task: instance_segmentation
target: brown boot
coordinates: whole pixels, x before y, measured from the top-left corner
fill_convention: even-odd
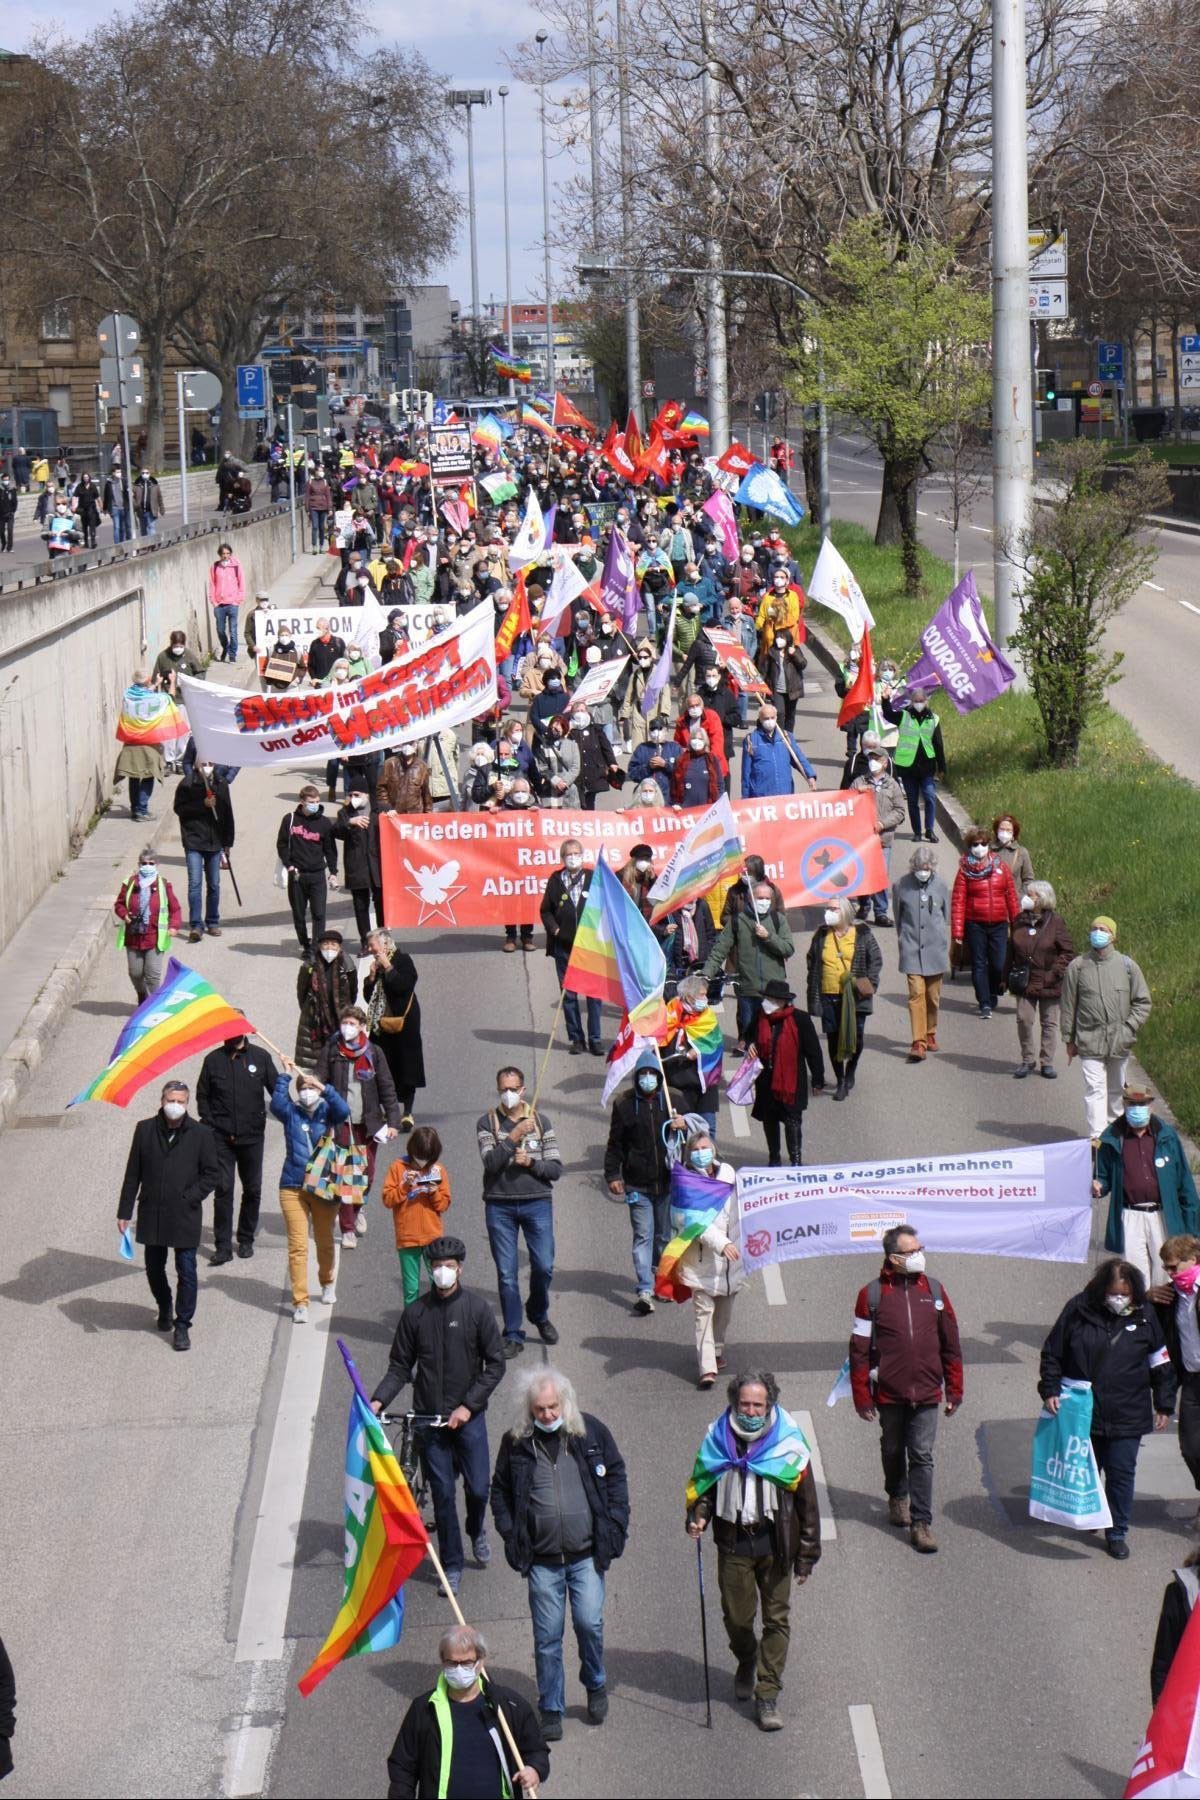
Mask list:
[[[935,1032],[928,1032],[925,1042],[926,1051],[933,1053],[937,1053],[939,1048]]]
[[[907,1528],[911,1526],[910,1504],[907,1497],[897,1496],[891,1496],[888,1500],[889,1523],[897,1527]]]
[[[907,1060],[912,1064],[926,1059],[926,1043],[922,1040],[915,1040],[911,1045]]]
[[[915,1550],[923,1554],[932,1554],[937,1552],[938,1546],[932,1535],[930,1524],[921,1522],[912,1524],[910,1531],[910,1542]]]

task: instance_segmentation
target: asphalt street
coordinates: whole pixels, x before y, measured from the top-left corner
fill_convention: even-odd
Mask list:
[[[332,1316],[292,1325],[276,1187],[280,1134],[269,1126],[262,1230],[255,1260],[203,1273],[191,1355],[175,1356],[157,1331],[142,1268],[118,1260],[114,1210],[132,1124],[155,1107],[147,1092],[124,1114],[99,1104],[64,1112],[66,1102],[104,1063],[131,1001],[122,959],[108,950],[4,1141],[8,1227],[0,1291],[0,1357],[10,1377],[0,1439],[4,1469],[2,1633],[15,1664],[20,1700],[13,1795],[380,1795],[387,1752],[410,1696],[429,1683],[448,1610],[424,1568],[409,1582],[406,1633],[397,1651],[346,1662],[306,1701],[295,1690],[341,1603],[346,1380],[329,1336],[343,1336],[369,1383],[382,1372],[401,1296],[390,1224],[373,1201],[367,1238],[342,1258]],[[555,1359],[613,1431],[629,1465],[633,1512],[629,1550],[610,1576],[605,1623],[612,1713],[602,1729],[587,1726],[573,1657],[568,1653],[568,1722],[546,1792],[579,1795],[1119,1795],[1149,1717],[1148,1660],[1162,1587],[1184,1552],[1195,1501],[1173,1435],[1145,1443],[1129,1563],[1112,1564],[1097,1541],[1031,1523],[1025,1513],[1038,1346],[1060,1305],[1084,1280],[1080,1267],[930,1256],[959,1314],[966,1364],[966,1405],[938,1436],[935,1558],[919,1558],[886,1522],[875,1429],[826,1399],[846,1350],[855,1291],[876,1271],[868,1258],[787,1265],[770,1285],[753,1278],[735,1305],[728,1360],[776,1370],[789,1409],[810,1415],[826,1487],[822,1564],[794,1600],[782,1733],[763,1737],[733,1698],[710,1545],[705,1549],[714,1728],[705,1730],[696,1553],[682,1530],[682,1491],[715,1401],[696,1390],[689,1310],[667,1306],[635,1318],[628,1218],[601,1183],[600,1064],[568,1059],[563,1042],[552,1051],[539,1105],[554,1119],[566,1162],[556,1201]],[[881,932],[885,973],[852,1100],[815,1099],[804,1136],[806,1161],[836,1161],[1048,1141],[1083,1131],[1079,1076],[1015,1084],[1016,1034],[1010,1001],[984,1024],[964,981],[948,987],[940,1056],[907,1067],[907,1017],[892,933]],[[474,1120],[490,1105],[496,1067],[515,1060],[534,1078],[558,995],[545,957],[503,955],[495,933],[414,933],[428,1077],[416,1114],[441,1130],[455,1198],[447,1223],[468,1242],[467,1281],[495,1297],[481,1208]],[[276,824],[307,772],[244,772],[233,787],[243,911],[226,896],[224,937],[180,950],[286,1050],[294,1042],[296,951],[282,896],[271,884]],[[534,1697],[525,1589],[497,1549],[490,1569],[465,1575],[461,1604],[489,1638],[493,1672]],[[841,750],[829,694],[813,686],[796,729],[828,787],[836,784]],[[761,1140],[730,1138],[724,1106],[722,1148],[737,1165],[762,1160]],[[506,1377],[488,1415],[493,1454],[512,1404]],[[812,918],[794,914],[797,977]],[[130,824],[128,862],[113,866],[113,893],[144,835]],[[179,892],[183,857],[168,847],[163,865]],[[349,902],[335,895],[330,916],[349,932]]]

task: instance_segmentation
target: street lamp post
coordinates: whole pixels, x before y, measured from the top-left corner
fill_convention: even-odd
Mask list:
[[[621,252],[627,263],[633,252],[631,138],[628,71],[625,47],[627,34],[624,0],[616,0],[615,17],[618,70],[618,110],[621,202]],[[639,302],[635,283],[629,282],[624,297],[626,376],[630,411],[640,429],[642,423],[641,396],[641,362]]]
[[[507,85],[501,85],[498,90],[501,103],[502,135],[502,180],[505,266],[506,344],[508,355],[511,360],[513,353],[512,283],[507,141],[506,102],[510,91]],[[508,382],[509,398],[515,397],[516,387],[514,379],[510,376]]]
[[[553,392],[555,384],[553,317],[551,288],[550,214],[549,195],[544,50],[549,33],[542,29],[534,35],[538,50],[543,207],[544,245],[544,281],[546,324],[546,371],[547,391]]]
[[[479,316],[479,287],[472,111],[475,106],[485,106],[491,104],[491,90],[450,90],[447,94],[448,105],[465,107],[466,118],[468,161],[468,198],[472,321],[477,324]]]
[[[705,239],[705,260],[709,268],[705,308],[707,391],[711,452],[721,456],[730,444],[727,347],[727,315],[725,285],[721,275],[722,247],[716,231],[715,211],[721,202],[722,191],[716,175],[721,153],[721,135],[717,107],[717,83],[709,50],[713,29],[713,0],[700,0],[704,157],[707,173],[709,219]]]
[[[1019,579],[1013,565],[1014,540],[1027,524],[1032,487],[1032,388],[1029,363],[1028,290],[1028,224],[1025,25],[1023,0],[992,0],[992,102],[993,446],[993,544],[996,641],[1004,647],[1020,621]]]

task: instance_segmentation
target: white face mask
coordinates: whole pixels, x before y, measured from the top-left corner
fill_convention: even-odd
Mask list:
[[[836,928],[841,924],[841,916],[839,912],[828,908],[824,913],[824,922],[827,927]]]
[[[1000,845],[1007,845],[1013,842],[1013,832],[1009,829],[1000,829],[997,833],[997,840]]]
[[[347,1044],[359,1041],[363,1029],[358,1022],[350,1020],[341,1022],[339,1029],[342,1038]]]
[[[301,1105],[307,1110],[314,1110],[322,1098],[321,1089],[307,1088],[300,1090],[298,1097]]]
[[[565,857],[565,866],[568,871],[578,871],[582,865],[582,856],[574,854]]]
[[[352,794],[350,798],[350,805],[353,810],[360,810],[368,805],[368,796],[361,794]]]
[[[779,1010],[779,1002],[774,1000],[764,999],[761,1004],[761,1012],[765,1015],[770,1016]]]
[[[1105,1303],[1109,1310],[1118,1316],[1122,1316],[1132,1310],[1132,1303],[1127,1295],[1110,1294],[1105,1296]]]
[[[328,964],[336,960],[339,954],[339,948],[336,946],[320,946],[320,954],[323,960]]]
[[[1023,895],[1020,902],[1020,907],[1022,911],[1034,911],[1035,903],[1032,897],[1028,895]]]
[[[876,758],[868,758],[868,764],[869,770],[873,775],[877,775],[881,773],[885,766],[883,760]]]
[[[754,903],[754,909],[757,916],[764,917],[770,913],[772,902],[770,898],[764,899],[755,896]]]
[[[981,861],[987,856],[988,852],[987,845],[975,844],[970,847],[969,853],[972,858],[977,861]]]
[[[499,1096],[501,1105],[510,1110],[515,1109],[521,1102],[523,1089],[502,1089]]]
[[[590,713],[585,712],[577,713],[572,716],[572,723],[574,728],[580,730],[587,728],[590,723]]]
[[[923,884],[929,882],[932,876],[933,870],[926,868],[921,868],[913,872],[916,879]]]
[[[442,1671],[447,1687],[465,1692],[474,1685],[478,1678],[478,1664],[443,1666]]]
[[[775,718],[760,719],[759,723],[762,731],[769,736],[775,732],[777,722]]]
[[[922,1250],[908,1255],[904,1259],[905,1272],[911,1275],[917,1275],[923,1273],[925,1269],[925,1255]]]
[[[176,1123],[183,1117],[187,1110],[186,1104],[175,1102],[163,1102],[162,1109],[164,1115],[169,1122]]]
[[[435,1286],[442,1291],[446,1291],[454,1287],[458,1280],[458,1270],[457,1265],[453,1266],[438,1265],[431,1270],[431,1278]]]
[[[703,739],[693,737],[690,741],[690,750],[695,754],[702,754],[705,748]]]

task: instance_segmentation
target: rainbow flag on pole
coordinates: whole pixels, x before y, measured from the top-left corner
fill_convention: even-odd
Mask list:
[[[662,1253],[655,1278],[655,1293],[658,1298],[682,1303],[690,1297],[691,1290],[678,1279],[677,1267],[686,1251],[709,1227],[725,1205],[732,1191],[732,1185],[705,1175],[676,1162],[671,1168],[670,1203],[673,1217],[679,1216],[678,1228]]]
[[[547,419],[538,411],[528,405],[523,405],[520,414],[520,422],[522,426],[535,432],[548,440],[552,439],[557,435]]]
[[[738,1438],[732,1431],[728,1410],[711,1425],[701,1445],[686,1492],[686,1502],[689,1507],[725,1474],[734,1470],[759,1477],[789,1491],[798,1487],[811,1462],[811,1451],[796,1421],[777,1402],[773,1422],[759,1439],[751,1441]]]
[[[137,1008],[121,1031],[106,1069],[70,1101],[70,1107],[87,1100],[103,1100],[123,1108],[145,1083],[189,1057],[241,1033],[252,1034],[255,1029],[239,1010],[230,1005],[197,973],[170,956],[161,987]]]
[[[681,434],[687,434],[698,438],[710,436],[710,429],[709,422],[704,416],[693,410],[689,410],[675,429]]]
[[[341,1659],[394,1647],[401,1637],[404,1609],[402,1586],[426,1553],[428,1535],[398,1461],[343,1341],[337,1341],[352,1383],[345,1466],[345,1577],[343,1603],[321,1650],[297,1685],[306,1698]]]
[[[663,997],[666,974],[665,955],[644,917],[611,868],[601,850],[578,924],[563,982],[564,990],[607,1001],[628,1012],[630,1025],[636,1033],[651,1037],[662,1029],[668,1013]]]
[[[531,383],[533,378],[532,365],[528,362],[509,355],[505,349],[495,345],[490,345],[488,351],[496,375],[501,378],[510,379],[523,383]]]
[[[728,796],[722,793],[713,805],[697,819],[649,890],[649,898],[656,903],[649,919],[652,925],[673,911],[709,891],[722,880],[735,879],[744,867],[744,852]]]
[[[189,728],[186,716],[170,695],[161,691],[132,686],[125,690],[115,735],[121,744],[157,746],[188,735]]]

